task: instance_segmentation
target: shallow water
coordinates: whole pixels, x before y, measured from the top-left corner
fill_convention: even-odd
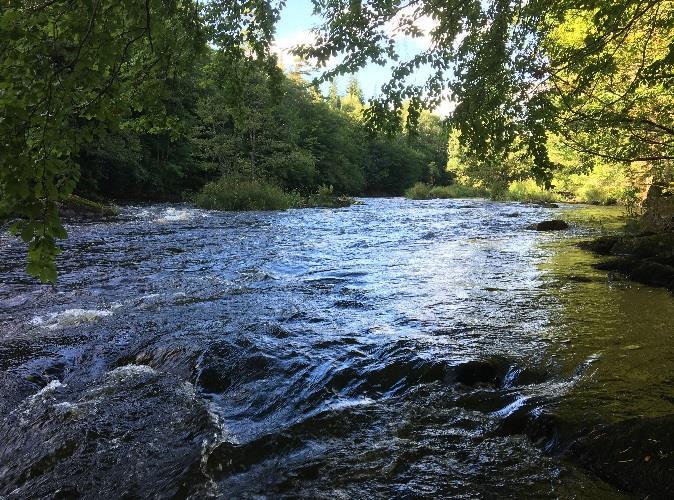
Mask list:
[[[117,220],[71,224],[62,255],[58,287],[38,286],[24,276],[22,247],[5,234],[0,242],[0,497],[274,496],[332,498],[397,497],[480,497],[621,498],[621,493],[559,455],[564,443],[593,424],[674,413],[674,299],[667,292],[625,282],[589,267],[595,258],[572,246],[577,239],[600,231],[577,206],[557,209],[473,200],[408,201],[399,199],[367,199],[365,205],[336,210],[296,210],[268,213],[216,213],[180,206],[125,207]],[[564,233],[539,233],[523,229],[532,222],[559,216],[585,222]],[[611,221],[615,214],[599,209],[600,222]]]

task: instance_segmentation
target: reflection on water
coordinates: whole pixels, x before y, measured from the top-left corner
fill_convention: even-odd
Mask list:
[[[561,411],[570,418],[592,422],[612,422],[635,416],[658,416],[672,414],[674,410],[674,301],[669,292],[626,281],[619,277],[590,269],[596,258],[568,244],[564,244],[553,253],[553,258],[542,267],[554,280],[558,304],[555,325],[546,332],[553,339],[551,355],[569,369],[593,355],[592,370],[560,404]]]
[[[375,198],[365,205],[336,210],[306,210],[270,213],[215,213],[179,206],[126,207],[117,222],[72,224],[62,261],[59,287],[38,287],[24,277],[21,247],[6,235],[0,236],[0,391],[0,496],[250,496],[329,497],[454,496],[619,497],[617,490],[556,455],[557,444],[593,424],[634,416],[671,414],[674,409],[672,375],[674,302],[668,293],[628,283],[591,269],[593,257],[574,248],[572,242],[599,229],[576,224],[570,232],[545,234],[524,230],[527,225],[548,217],[588,218],[572,206],[555,209],[471,200],[408,201]]]

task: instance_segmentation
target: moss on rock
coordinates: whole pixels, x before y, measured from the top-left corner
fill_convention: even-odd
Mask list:
[[[71,195],[68,199],[60,203],[60,213],[62,217],[107,217],[119,215],[119,209],[111,205],[107,205],[89,200],[76,195]]]

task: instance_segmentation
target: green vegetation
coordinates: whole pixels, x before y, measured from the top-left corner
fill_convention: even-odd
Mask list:
[[[515,201],[532,202],[543,202],[543,203],[559,201],[559,196],[549,190],[542,189],[533,179],[528,179],[524,181],[514,181],[509,187],[506,195],[507,199]]]
[[[344,195],[336,195],[332,186],[320,186],[316,193],[304,197],[295,191],[288,191],[275,184],[264,180],[233,178],[223,177],[217,181],[211,182],[205,185],[200,192],[195,195],[193,201],[199,208],[228,211],[265,210],[284,210],[292,208],[306,208],[310,207],[325,208],[341,208],[357,203],[354,198]]]
[[[557,156],[561,154],[577,158],[577,167],[590,168],[597,162],[626,166],[638,163],[660,183],[671,183],[671,163],[674,158],[674,119],[672,114],[674,73],[674,6],[669,0],[614,0],[598,2],[547,1],[453,0],[446,2],[415,2],[407,9],[401,0],[364,0],[351,3],[346,15],[342,1],[315,2],[316,9],[326,20],[319,30],[318,43],[300,48],[299,54],[323,64],[337,53],[344,57],[325,77],[348,72],[386,57],[397,61],[390,80],[368,115],[374,126],[383,129],[407,100],[416,111],[450,92],[457,104],[451,119],[464,164],[469,164],[474,176],[504,190],[509,183],[529,176],[549,188],[560,165]],[[426,50],[406,58],[397,53],[393,37],[402,32],[412,37],[427,37]],[[421,67],[427,68],[429,76],[424,85],[409,79]],[[434,27],[425,32],[414,21],[420,18],[433,20]],[[369,29],[390,24],[398,29]],[[414,123],[416,114],[410,112],[409,120]]]
[[[506,190],[491,190],[478,183],[471,184],[469,179],[464,178],[462,183],[457,183],[446,186],[435,186],[422,182],[418,182],[405,191],[405,197],[412,199],[434,199],[488,197],[496,199],[534,203],[552,203],[556,202],[581,203],[596,205],[613,205],[618,204],[629,206],[633,203],[634,192],[627,179],[619,173],[612,177],[602,177],[602,170],[598,169],[589,174],[566,176],[560,173],[554,179],[555,189],[544,189],[532,179],[519,180],[511,183]]]
[[[112,216],[115,216],[119,214],[119,210],[115,207],[83,198],[73,194],[61,203],[61,213],[68,212],[74,215]]]
[[[405,197],[418,200],[437,199],[466,198],[476,198],[488,196],[487,190],[459,184],[454,184],[447,186],[435,186],[422,182],[418,182],[405,192]]]
[[[309,207],[330,208],[340,208],[349,206],[357,203],[354,198],[344,195],[336,195],[332,186],[324,186],[326,185],[320,187],[316,193],[306,198],[303,203],[303,206]]]
[[[242,210],[281,210],[301,206],[301,197],[293,193],[287,193],[281,188],[266,181],[222,178],[218,181],[209,183],[196,195],[194,200],[196,205],[202,208],[233,211]]]

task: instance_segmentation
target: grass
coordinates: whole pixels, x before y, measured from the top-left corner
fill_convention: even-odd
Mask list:
[[[540,203],[550,203],[558,201],[562,201],[560,195],[552,191],[543,189],[534,182],[536,181],[529,179],[524,181],[518,181],[511,183],[506,194],[506,199],[513,201]]]
[[[102,204],[73,194],[61,203],[61,210],[67,212],[78,214],[86,214],[106,216],[114,216],[119,214],[119,210],[114,206]]]
[[[459,184],[454,184],[447,186],[434,186],[422,182],[418,182],[405,192],[405,197],[409,199],[420,200],[437,199],[468,198],[483,197],[487,195],[486,191],[481,189]]]

